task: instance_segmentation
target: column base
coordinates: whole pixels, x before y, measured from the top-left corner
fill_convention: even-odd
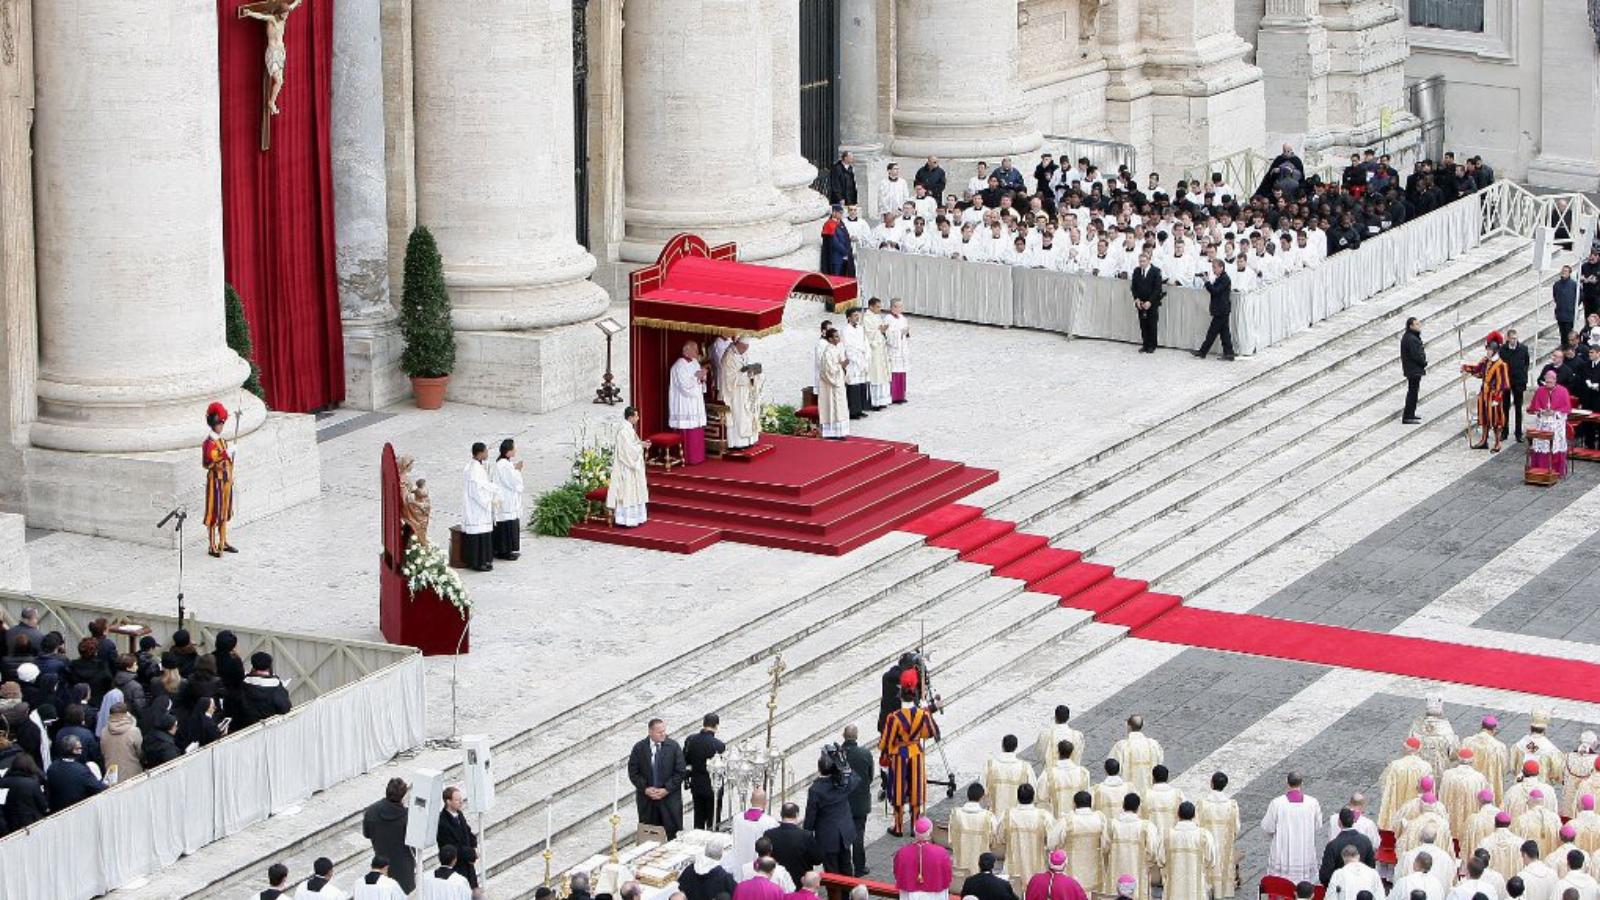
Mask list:
[[[35,527],[69,531],[163,547],[175,546],[175,532],[170,528],[157,531],[156,524],[172,507],[185,506],[190,513],[185,528],[188,537],[203,532],[205,470],[199,464],[199,435],[193,449],[160,452],[101,454],[30,447],[24,454],[28,525]],[[320,460],[312,415],[276,414],[238,440],[233,527],[263,518],[320,496]]]
[[[32,590],[29,560],[25,546],[25,520],[23,515],[0,513],[0,590],[24,593]]]
[[[589,402],[599,388],[605,367],[605,338],[595,325],[597,318],[554,328],[503,332],[457,332],[456,369],[447,388],[449,401],[537,413],[547,412],[577,402]],[[626,343],[613,340],[613,370],[621,369]]]
[[[410,395],[409,381],[400,370],[399,363],[405,346],[397,320],[373,324],[347,323],[344,333],[344,359],[346,390],[345,406],[357,409],[378,410]]]
[[[1257,77],[1243,83],[1225,87],[1213,93],[1197,94],[1182,93],[1172,94],[1156,93],[1150,99],[1152,118],[1152,170],[1162,173],[1201,170],[1211,162],[1243,149],[1257,149],[1264,146],[1263,85]]]
[[[1533,186],[1569,191],[1592,192],[1600,189],[1600,159],[1577,159],[1546,155],[1542,155],[1529,164],[1526,179]]]

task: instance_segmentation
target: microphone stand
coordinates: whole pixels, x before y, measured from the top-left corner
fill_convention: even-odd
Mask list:
[[[176,596],[177,608],[178,629],[183,629],[185,620],[185,595],[183,587],[184,571],[184,527],[187,516],[187,509],[181,506],[170,511],[156,526],[158,530],[165,528],[169,521],[176,520],[175,528],[177,543],[177,557],[178,563],[177,592]]]

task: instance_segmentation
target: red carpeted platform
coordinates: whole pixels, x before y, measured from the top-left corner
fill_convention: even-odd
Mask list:
[[[844,554],[921,515],[953,506],[951,502],[997,480],[997,473],[931,457],[909,444],[860,438],[840,442],[765,434],[760,441],[772,449],[747,460],[709,460],[702,465],[650,471],[650,522],[636,530],[588,525],[573,529],[573,537],[689,553],[705,547],[703,532],[712,532],[715,538],[829,555]],[[673,534],[646,535],[642,529],[658,524],[687,529]]]
[[[1082,555],[1077,551],[1045,546],[1009,564],[997,568],[993,574],[997,576],[1021,580],[1030,587],[1061,570],[1080,561]]]
[[[933,537],[944,533],[982,516],[982,510],[976,507],[960,504],[947,504],[915,518],[900,526],[900,530]]]
[[[1088,589],[1099,582],[1112,577],[1113,571],[1112,567],[1100,564],[1077,562],[1030,586],[1030,590],[1041,593],[1056,595],[1066,601]]]
[[[1110,621],[1109,614],[1144,594],[1149,585],[1144,581],[1113,576],[1096,582],[1090,587],[1074,595],[1062,599],[1061,606],[1092,611],[1100,621]]]
[[[1045,547],[1049,541],[1043,536],[1012,531],[989,543],[962,555],[965,561],[989,566],[999,569],[1023,558],[1029,556]]]
[[[1542,695],[1586,702],[1600,702],[1600,665],[1586,662],[1261,616],[1178,606],[1132,631],[1134,637],[1183,645]]]
[[[973,521],[943,534],[928,539],[928,545],[956,550],[964,557],[1014,532],[1015,524],[1011,522],[992,519],[985,517]]]

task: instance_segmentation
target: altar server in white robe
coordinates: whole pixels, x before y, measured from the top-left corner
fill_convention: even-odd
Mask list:
[[[495,558],[510,561],[518,559],[520,552],[520,539],[524,483],[522,474],[523,462],[515,458],[516,448],[513,439],[507,438],[500,443],[498,457],[494,463],[492,472],[499,502],[495,517],[492,542]]]
[[[668,426],[679,433],[683,442],[683,457],[686,465],[695,465],[705,462],[704,430],[706,423],[704,396],[707,375],[699,359],[699,348],[697,342],[689,341],[684,344],[680,358],[671,367],[669,381],[669,409]]]
[[[487,466],[487,448],[483,442],[474,442],[471,448],[472,458],[465,467],[461,532],[463,536],[463,553],[465,565],[479,572],[491,571],[493,567],[493,542],[492,535],[498,502],[498,493]]]
[[[848,364],[846,375],[847,401],[849,416],[852,420],[864,418],[869,401],[869,382],[870,350],[862,310],[858,307],[848,311],[846,326],[842,329],[842,344]]]
[[[614,439],[611,469],[605,504],[611,510],[615,524],[624,527],[633,527],[644,524],[647,520],[648,487],[646,477],[645,453],[650,444],[637,436],[638,410],[630,405],[624,412],[624,424],[618,426]]]
[[[761,421],[760,374],[744,371],[751,364],[748,357],[749,343],[747,337],[739,336],[733,340],[721,359],[719,391],[723,402],[728,408],[726,423],[726,446],[730,449],[740,449],[754,445],[759,438]]]
[[[818,339],[813,347],[813,377],[811,383],[811,388],[813,396],[812,403],[818,402],[814,399],[820,388],[821,380],[822,356],[828,345],[827,333],[835,327],[830,320],[824,320],[820,323]]]
[[[1346,844],[1341,852],[1343,865],[1333,873],[1326,895],[1331,900],[1356,900],[1359,893],[1366,891],[1374,898],[1380,898],[1385,896],[1384,886],[1380,877],[1374,869],[1364,864],[1360,859],[1360,849],[1353,845]]]
[[[440,865],[433,870],[419,877],[417,895],[420,900],[472,900],[472,891],[467,879],[454,869],[458,849],[452,845],[439,846],[438,857]]]
[[[890,399],[893,404],[907,403],[907,379],[909,363],[909,322],[904,311],[904,301],[900,298],[893,298],[883,328],[889,356],[890,378]]]
[[[1316,834],[1323,818],[1318,800],[1302,792],[1302,779],[1297,773],[1287,775],[1288,792],[1272,800],[1261,822],[1261,829],[1270,839],[1267,874],[1283,876],[1293,882],[1318,880],[1320,856]]]
[[[828,345],[822,353],[818,390],[818,417],[820,432],[825,439],[843,440],[849,435],[849,414],[846,385],[848,363],[842,344],[842,336],[836,328],[827,333],[826,340]]]
[[[349,900],[350,895],[331,883],[334,868],[332,860],[326,857],[321,857],[314,862],[314,875],[298,888],[294,896],[295,900]]]
[[[885,315],[881,307],[881,298],[873,297],[869,301],[864,323],[869,349],[868,379],[869,389],[869,406],[872,411],[882,410],[890,404],[890,382],[891,376],[888,345],[884,331]]]
[[[407,895],[397,882],[388,876],[389,861],[385,856],[380,855],[373,858],[371,870],[354,886],[351,900],[406,900]]]

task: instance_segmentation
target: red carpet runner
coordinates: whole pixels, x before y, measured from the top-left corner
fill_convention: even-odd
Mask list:
[[[1174,644],[1589,702],[1600,702],[1600,664],[1247,614],[1184,607],[1182,597],[1147,591],[1147,582],[1117,577],[1111,567],[1082,561],[1079,552],[1050,547],[1044,537],[1015,531],[1015,523],[987,518],[975,507],[951,503],[908,522],[901,529],[927,536],[929,545],[958,550],[963,560],[991,566],[995,575],[1024,581],[1030,591],[1057,596],[1061,606],[1092,612],[1096,621],[1127,627],[1131,637]]]

